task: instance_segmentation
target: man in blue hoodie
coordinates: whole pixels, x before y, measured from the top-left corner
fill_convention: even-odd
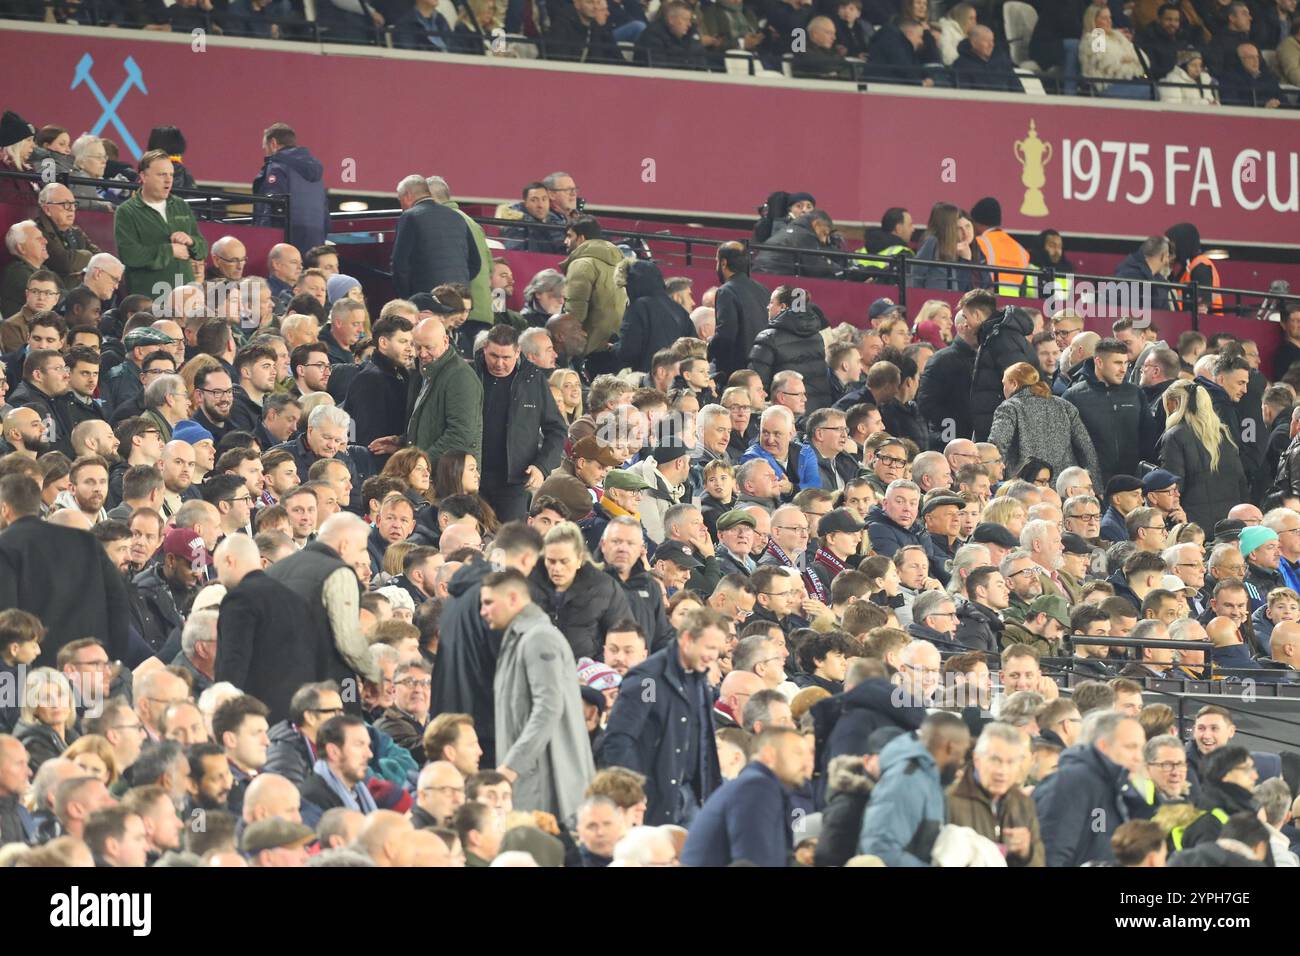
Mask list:
[[[290,200],[289,240],[302,253],[325,242],[329,226],[326,187],[323,181],[323,166],[306,148],[296,144],[296,132],[285,123],[273,123],[264,133],[263,145],[265,157],[262,169],[253,184],[253,192],[259,196],[288,195]],[[284,227],[283,219],[276,215],[277,210],[268,204],[257,204],[254,210],[254,225]]]
[[[736,778],[720,787],[706,802],[690,828],[681,856],[683,866],[725,866],[741,860],[763,867],[783,867],[789,865],[793,847],[792,827],[797,827],[802,817],[792,813],[791,792],[803,786],[809,777],[808,746],[801,734],[791,728],[772,726],[764,729],[755,740],[752,760]]]
[[[932,847],[947,817],[944,789],[953,782],[960,767],[964,765],[971,741],[969,729],[959,716],[946,712],[937,712],[926,717],[916,736],[905,735],[888,744],[880,753],[881,777],[865,810],[857,853],[877,856],[886,866],[922,867],[930,865]]]

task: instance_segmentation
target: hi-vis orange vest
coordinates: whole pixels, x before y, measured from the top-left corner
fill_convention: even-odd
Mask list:
[[[1204,254],[1200,254],[1187,262],[1185,271],[1178,282],[1185,284],[1192,281],[1192,270],[1199,265],[1206,265],[1211,269],[1212,285],[1217,288],[1221,285],[1220,276],[1213,261]],[[1223,303],[1222,295],[1214,292],[1210,298],[1212,311],[1217,312],[1221,311]]]
[[[989,266],[1005,266],[1024,269],[1029,267],[1029,256],[1026,250],[1008,234],[1000,229],[994,228],[983,233],[977,240]],[[997,273],[996,278],[996,294],[1000,296],[1020,296],[1027,276],[1011,273]]]

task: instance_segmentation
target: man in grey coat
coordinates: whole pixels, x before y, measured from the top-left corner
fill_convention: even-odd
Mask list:
[[[511,781],[515,809],[547,811],[563,820],[576,813],[588,783],[595,772],[576,671],[576,663],[567,640],[541,609],[532,603],[527,579],[517,570],[509,569],[485,576],[480,593],[481,614],[492,629],[504,632],[494,679],[497,769]]]

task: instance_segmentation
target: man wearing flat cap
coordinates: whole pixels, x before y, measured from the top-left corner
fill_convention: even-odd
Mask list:
[[[757,522],[753,515],[742,509],[734,509],[719,516],[717,523],[718,542],[717,558],[724,575],[736,573],[748,576],[756,570],[756,563],[750,556]]]
[[[958,544],[959,516],[966,503],[963,499],[947,493],[945,489],[937,489],[926,495],[921,508],[921,517],[933,548],[929,548],[931,567],[931,576],[942,579],[946,578]]]
[[[110,370],[103,382],[101,390],[107,405],[114,409],[141,396],[145,387],[141,377],[144,360],[150,353],[161,350],[165,346],[174,344],[175,340],[159,330],[147,326],[135,328],[124,337],[125,359]]]
[[[309,858],[307,845],[315,839],[315,832],[305,824],[278,817],[273,817],[255,822],[246,828],[241,839],[240,849],[253,867],[305,867]]]
[[[1147,473],[1142,480],[1142,488],[1144,499],[1147,505],[1160,511],[1168,529],[1188,520],[1186,514],[1181,506],[1181,492],[1182,476],[1176,475],[1162,468],[1157,468]]]
[[[988,522],[981,522],[974,529],[969,539],[969,543],[983,544],[990,550],[990,564],[999,565],[1003,557],[1009,552],[1019,547],[1019,541],[1004,525]]]
[[[648,484],[641,475],[630,470],[616,468],[606,473],[603,484],[603,493],[599,501],[595,502],[587,516],[577,521],[589,549],[593,554],[598,552],[600,540],[606,526],[613,518],[623,516],[635,519],[645,531],[642,519],[642,508]]]
[[[1143,481],[1129,475],[1114,475],[1106,482],[1105,495],[1108,505],[1102,517],[1100,533],[1101,541],[1109,543],[1130,540],[1124,520],[1130,512],[1142,504]]]

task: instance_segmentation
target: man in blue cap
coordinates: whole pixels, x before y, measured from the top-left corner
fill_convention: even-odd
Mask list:
[[[1187,517],[1181,506],[1180,493],[1180,486],[1183,480],[1182,476],[1176,475],[1162,468],[1157,468],[1147,473],[1142,480],[1142,489],[1144,498],[1148,506],[1155,508],[1163,515],[1166,527],[1171,528],[1177,524],[1187,522]]]

